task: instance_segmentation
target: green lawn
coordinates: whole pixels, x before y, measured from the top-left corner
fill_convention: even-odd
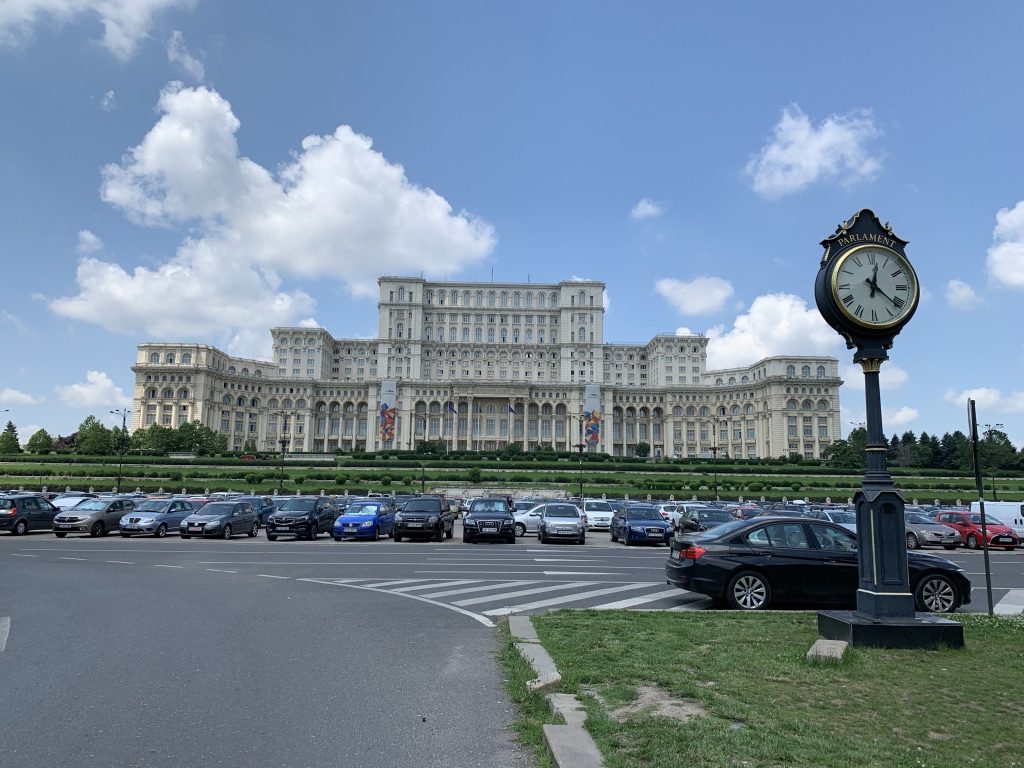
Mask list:
[[[804,654],[817,637],[814,612],[785,612],[760,614],[560,611],[534,619],[540,637],[563,675],[561,690],[581,696],[589,712],[587,726],[611,768],[678,768],[682,766],[775,766],[933,768],[1024,766],[1024,619],[964,615],[966,648],[931,652],[852,648],[841,665],[807,664]],[[711,714],[684,724],[662,717],[636,716],[621,724],[608,716],[602,703],[586,692],[595,690],[609,707],[630,702],[638,685],[654,683],[674,695],[701,703]],[[501,656],[515,699],[529,701],[512,669],[508,650]],[[537,744],[535,727],[520,724],[526,741]],[[524,713],[524,724],[538,717],[535,700]]]

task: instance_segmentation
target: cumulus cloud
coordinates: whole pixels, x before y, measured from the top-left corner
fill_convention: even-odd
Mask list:
[[[648,198],[643,198],[633,207],[629,214],[630,219],[635,220],[643,220],[657,218],[663,214],[664,210],[663,206],[659,203]]]
[[[846,184],[874,178],[882,167],[880,156],[870,153],[867,144],[881,134],[869,110],[855,110],[845,115],[831,115],[815,126],[807,115],[795,104],[784,109],[771,140],[747,164],[745,170],[756,193],[765,198],[776,198],[799,191],[817,182],[840,178]]]
[[[25,406],[32,405],[37,405],[44,402],[44,398],[38,398],[31,395],[9,387],[0,389],[0,404],[7,405],[21,405]]]
[[[909,374],[905,370],[890,362],[885,362],[881,367],[879,375],[879,389],[892,390],[902,387],[909,380]],[[858,365],[848,365],[841,374],[845,385],[852,389],[863,391],[865,387],[863,369]]]
[[[883,409],[883,426],[887,429],[905,426],[918,418],[919,414],[917,409],[908,406],[904,406],[894,411],[891,411]]]
[[[952,279],[947,283],[946,292],[946,298],[947,302],[952,308],[959,309],[970,309],[975,307],[980,303],[981,299],[971,286],[967,283],[958,279]]]
[[[737,367],[748,365],[764,357],[780,355],[835,355],[841,342],[839,335],[825,323],[816,308],[809,308],[804,300],[795,295],[778,293],[759,296],[751,304],[747,312],[737,317],[731,329],[719,325],[708,331],[708,367],[712,369]]]
[[[975,400],[977,410],[982,411],[987,411],[999,413],[1024,413],[1024,390],[1019,390],[1014,392],[1004,393],[999,389],[987,387],[981,387],[963,390],[959,392],[948,390],[945,395],[945,401],[963,406],[966,415],[966,406],[969,399]]]
[[[691,336],[696,335],[689,327],[681,326],[676,329],[675,334],[677,336]]]
[[[205,69],[203,63],[192,55],[185,44],[183,33],[176,29],[171,35],[167,44],[167,55],[170,62],[177,65],[195,81],[200,82],[205,79]]]
[[[664,278],[657,281],[654,289],[682,315],[695,315],[712,313],[721,309],[734,292],[732,285],[727,281],[717,277],[701,276],[687,282],[672,278]]]
[[[1012,288],[1024,288],[1024,201],[1020,201],[1012,209],[1000,209],[996,215],[996,225],[993,233],[994,243],[988,250],[986,262],[989,275],[1001,285]]]
[[[0,3],[0,44],[19,46],[26,45],[32,40],[36,27],[45,24],[61,25],[75,22],[85,17],[98,18],[104,29],[101,45],[118,59],[127,60],[135,53],[140,42],[147,36],[156,15],[168,8],[192,8],[195,0],[15,0]]]
[[[102,241],[93,233],[89,229],[79,230],[76,251],[80,254],[87,254],[95,252],[101,249],[103,245]]]
[[[340,280],[355,296],[376,297],[378,275],[422,273],[429,277],[449,275],[487,256],[496,244],[492,225],[453,208],[442,196],[407,179],[403,169],[372,149],[372,141],[343,125],[330,135],[306,137],[290,163],[274,173],[240,154],[235,137],[240,124],[227,101],[212,89],[171,84],[159,97],[160,118],[148,134],[117,163],[103,168],[102,198],[138,224],[189,227],[190,233],[170,260],[154,268],[139,267],[130,272],[119,265],[88,257],[81,260],[77,271],[78,295],[51,300],[52,311],[114,330],[168,337],[222,335],[250,338],[274,325],[288,325],[315,312],[315,302],[302,290],[281,290],[284,278]],[[172,297],[156,314],[148,308],[154,296]],[[249,342],[229,351],[246,355]]]
[[[5,310],[0,309],[0,322],[11,326],[20,334],[25,333],[27,329],[24,323],[16,316]]]
[[[105,92],[100,101],[100,106],[103,111],[109,112],[116,109],[116,98],[114,90],[109,90]]]
[[[125,395],[122,389],[116,385],[106,373],[98,371],[88,371],[84,382],[55,387],[55,391],[61,401],[67,406],[77,408],[100,407],[123,407],[131,405],[131,398]]]

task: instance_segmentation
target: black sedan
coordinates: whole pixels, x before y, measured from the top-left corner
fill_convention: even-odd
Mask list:
[[[725,601],[732,608],[740,610],[761,610],[779,603],[797,603],[818,606],[851,606],[855,604],[859,578],[856,536],[839,525],[807,518],[783,518],[771,516],[728,522],[708,532],[674,537],[665,567],[668,584]],[[923,612],[950,612],[971,601],[971,585],[962,568],[950,561],[930,554],[908,552],[909,578],[917,609]]]
[[[501,540],[511,544],[516,543],[515,522],[511,508],[506,500],[502,498],[480,498],[472,501],[463,521],[463,543],[470,543],[477,540],[490,539]]]

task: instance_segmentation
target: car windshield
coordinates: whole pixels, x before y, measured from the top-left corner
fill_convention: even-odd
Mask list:
[[[937,521],[922,514],[918,513],[906,513],[905,518],[907,522],[917,525],[933,525],[937,524]]]
[[[734,519],[730,512],[723,510],[700,510],[699,514],[700,520],[729,522]]]
[[[279,509],[282,511],[308,511],[313,509],[316,504],[316,498],[306,498],[304,499],[291,499],[285,502]]]
[[[231,513],[235,505],[233,502],[212,502],[207,504],[197,513],[206,516],[216,516],[227,515]]]
[[[607,512],[611,513],[613,511],[611,507],[607,502],[601,501],[589,501],[585,503],[585,511],[592,511]]]
[[[635,508],[626,510],[626,518],[630,520],[653,520],[662,521],[662,518],[656,509],[650,508]]]
[[[91,499],[88,499],[81,502],[73,508],[77,510],[96,511],[105,509],[108,503],[104,501]]]
[[[507,512],[507,506],[505,502],[501,500],[495,500],[491,501],[478,501],[473,503],[470,508],[470,513],[491,512]]]
[[[157,513],[165,511],[169,504],[169,502],[163,501],[159,501],[149,500],[141,503],[136,509],[136,511],[143,512],[152,512]]]
[[[717,539],[729,536],[738,529],[742,529],[750,525],[750,521],[742,520],[731,520],[706,532],[698,534],[686,534],[685,537],[688,540]]]
[[[555,505],[548,505],[544,514],[549,517],[567,517],[578,518],[580,514],[579,511],[575,506],[566,504],[559,504]]]
[[[985,516],[986,525],[1004,525],[1002,522],[987,514]],[[981,514],[971,514],[970,519],[971,523],[979,525],[981,524]]]
[[[843,524],[856,524],[856,517],[855,513],[847,511],[839,511],[837,512],[830,512],[829,516],[832,522]],[[926,519],[925,522],[934,522]],[[917,517],[921,517],[919,514]]]
[[[379,514],[380,504],[370,502],[372,503],[355,503],[348,506],[345,513],[347,515],[366,515],[366,516]]]
[[[4,498],[0,498],[0,509],[10,509],[14,507],[15,503],[12,499]]]

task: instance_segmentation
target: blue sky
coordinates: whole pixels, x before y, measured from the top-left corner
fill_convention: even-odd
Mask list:
[[[983,8],[949,2],[861,3],[854,13],[836,3],[302,2],[253,4],[227,0],[18,0],[0,7],[0,247],[4,293],[0,321],[5,366],[0,399],[25,440],[37,427],[68,434],[91,412],[114,424],[108,410],[130,405],[137,342],[195,340],[248,356],[268,356],[271,325],[317,323],[340,337],[372,337],[376,327],[375,278],[381,273],[448,279],[552,282],[577,277],[607,282],[606,340],[629,342],[680,329],[709,334],[709,365],[738,366],[775,353],[829,354],[841,359],[844,430],[864,418],[862,377],[842,343],[817,315],[812,292],[823,239],[856,210],[871,207],[905,239],[925,292],[917,316],[897,339],[882,375],[885,432],[965,430],[967,395],[977,398],[980,422],[1003,425],[1017,446],[1024,444],[1024,345],[1017,319],[1024,292],[1024,119],[1019,84],[1024,68],[1024,5],[990,2]]]

